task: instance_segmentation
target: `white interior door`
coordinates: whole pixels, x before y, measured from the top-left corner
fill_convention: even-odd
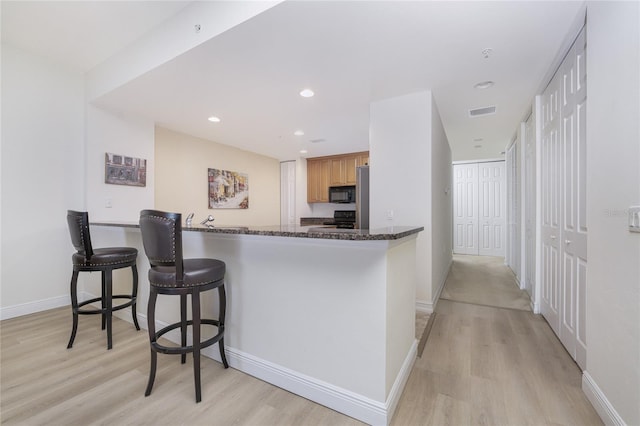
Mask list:
[[[505,165],[503,161],[497,162],[480,163],[478,166],[478,197],[479,255],[500,256],[505,256],[505,230],[506,222],[505,215],[506,205],[505,200],[506,190]]]
[[[558,79],[554,78],[552,82],[543,95],[542,106],[541,181],[541,204],[542,209],[541,240],[542,249],[541,258],[542,269],[541,286],[541,312],[556,334],[559,334],[559,295],[560,255],[558,243],[561,237],[559,224],[560,216],[560,207],[559,196],[560,184],[559,167],[560,162],[559,135],[560,131],[559,88]]]
[[[562,130],[561,145],[563,152],[562,174],[563,178],[562,185],[562,257],[563,261],[562,290],[562,311],[559,336],[565,347],[584,370],[586,357],[586,336],[584,335],[587,251],[586,204],[584,188],[586,188],[586,110],[585,39],[582,32],[560,70],[562,88],[561,92],[562,100],[561,104]],[[580,350],[584,351],[583,356],[577,356]]]
[[[534,298],[534,290],[536,274],[535,267],[536,269],[536,209],[535,152],[535,142],[533,122],[533,114],[525,124],[525,136],[524,140],[525,156],[524,197],[525,195],[524,208],[525,243],[524,254],[524,290],[528,293],[531,298]]]
[[[585,38],[583,29],[543,96],[542,107],[543,112],[541,156],[542,250],[541,266],[542,278],[541,311],[567,350],[582,368],[586,368],[586,297],[587,239],[586,216],[586,95]]]
[[[295,185],[296,179],[295,168],[295,161],[287,161],[285,162],[281,162],[281,174],[280,178],[281,182],[280,195],[281,209],[280,207],[281,217],[281,225],[296,225],[296,212],[295,207],[296,203],[295,196],[296,189]]]
[[[453,166],[454,180],[454,253],[459,254],[478,254],[478,163],[471,164],[457,164]]]
[[[518,200],[520,191],[518,185],[518,158],[519,154],[518,149],[520,142],[518,138],[508,148],[506,154],[506,160],[507,180],[506,184],[507,192],[507,213],[506,218],[508,230],[506,249],[506,263],[516,275],[518,281],[522,281],[520,274],[520,214],[518,206]]]

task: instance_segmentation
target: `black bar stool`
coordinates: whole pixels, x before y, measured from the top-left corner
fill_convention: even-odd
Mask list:
[[[224,281],[226,266],[224,262],[214,259],[183,259],[181,214],[149,210],[143,210],[140,214],[140,226],[144,248],[151,267],[149,273],[150,292],[147,315],[151,354],[150,374],[145,396],[151,393],[155,377],[157,364],[157,353],[172,354],[181,354],[181,363],[186,363],[186,353],[193,352],[196,402],[201,402],[200,357],[200,350],[217,342],[224,367],[228,368],[224,347],[224,327],[226,304]],[[155,307],[158,294],[180,296],[180,304],[181,320],[155,332]],[[199,293],[216,288],[219,294],[219,316],[218,320],[201,318]],[[181,346],[166,346],[159,343],[159,338],[168,332],[177,328],[181,329]],[[213,325],[217,327],[218,334],[203,342],[200,341],[200,324]],[[187,320],[187,294],[191,294],[192,310],[192,320]],[[193,345],[187,346],[187,326],[192,326]]]
[[[114,247],[93,249],[89,229],[88,212],[67,211],[67,220],[72,242],[77,252],[72,255],[73,270],[71,282],[71,299],[73,318],[72,332],[67,348],[71,348],[76,335],[78,323],[78,315],[85,315],[102,314],[102,330],[107,329],[107,343],[108,349],[112,349],[112,312],[131,306],[133,322],[137,330],[141,330],[137,321],[136,302],[137,298],[138,276],[136,262],[138,252],[136,248],[126,247]],[[78,303],[77,294],[77,283],[79,272],[91,272],[100,270],[102,277],[102,284],[101,297],[95,298]],[[112,295],[112,270],[132,267],[133,280],[132,291],[130,295]],[[84,305],[101,301],[101,309],[81,309]],[[128,299],[129,301],[113,308],[112,299]]]

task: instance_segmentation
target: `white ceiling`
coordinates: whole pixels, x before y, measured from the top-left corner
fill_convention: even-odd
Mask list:
[[[99,105],[149,118],[162,126],[284,160],[297,158],[301,149],[308,149],[307,157],[368,150],[368,114],[370,102],[423,90],[432,91],[456,160],[499,157],[528,110],[582,7],[581,1],[504,1],[490,2],[420,1],[408,2],[386,1],[332,1],[328,2],[290,1],[280,4],[99,98]],[[86,70],[92,68],[184,7],[188,2],[2,2],[2,40]],[[468,109],[496,105],[497,114],[469,119]],[[317,96],[303,100],[297,93],[304,87],[312,87]],[[474,84],[486,80],[496,81],[494,87],[484,90],[473,89]],[[212,114],[223,120],[214,124],[206,120]],[[482,50],[492,48],[490,58],[484,58]],[[294,130],[304,130],[305,136],[293,136]],[[318,144],[309,140],[325,139]]]

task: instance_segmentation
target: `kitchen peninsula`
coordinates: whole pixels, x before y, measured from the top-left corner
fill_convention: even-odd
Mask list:
[[[390,420],[416,356],[415,321],[416,237],[423,227],[400,227],[365,230],[324,229],[295,226],[245,227],[210,227],[198,225],[190,228],[183,227],[184,258],[210,257],[226,262],[227,316],[225,343],[230,366],[370,424],[387,424]],[[148,295],[147,271],[149,267],[144,253],[137,223],[93,222],[91,231],[95,239],[105,245],[137,247],[141,254],[137,260],[140,272],[139,315],[142,324],[146,324],[145,312]],[[157,309],[160,325],[174,321],[180,316],[177,307],[160,300]],[[216,298],[203,299],[203,309],[217,314]],[[217,350],[207,350],[202,353],[219,361]]]

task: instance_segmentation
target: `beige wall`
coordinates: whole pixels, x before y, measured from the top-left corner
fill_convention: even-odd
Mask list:
[[[160,210],[180,212],[185,216],[191,212],[195,212],[194,223],[199,222],[210,214],[214,216],[216,225],[238,225],[249,226],[278,225],[280,221],[280,164],[278,160],[210,141],[169,130],[164,128],[156,127],[155,134],[155,208]],[[246,173],[249,177],[249,209],[208,209],[208,167]]]

